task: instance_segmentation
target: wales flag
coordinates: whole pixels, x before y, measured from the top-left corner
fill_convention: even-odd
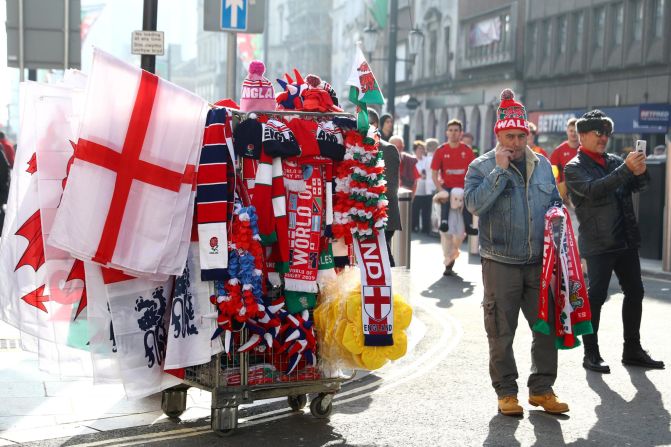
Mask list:
[[[355,60],[346,84],[350,85],[349,100],[359,108],[358,119],[358,130],[365,134],[369,126],[367,108],[367,104],[384,104],[384,99],[381,91],[373,73],[360,47],[357,45]]]

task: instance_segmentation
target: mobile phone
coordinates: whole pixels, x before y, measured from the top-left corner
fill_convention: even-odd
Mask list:
[[[635,151],[640,152],[644,154],[646,153],[647,142],[644,140],[636,140],[635,149]]]

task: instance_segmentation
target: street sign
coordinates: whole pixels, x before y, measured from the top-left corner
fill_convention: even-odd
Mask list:
[[[204,7],[203,28],[205,31],[234,32],[240,32],[250,34],[263,33],[265,24],[266,0],[204,0]]]
[[[131,53],[137,55],[157,55],[161,56],[164,55],[164,31],[147,31],[141,30],[141,31],[132,31]]]
[[[247,27],[247,0],[221,0],[222,4],[221,25],[221,31],[246,31]]]
[[[63,69],[66,64],[68,68],[79,68],[81,63],[81,42],[80,31],[81,15],[80,0],[70,0],[67,4],[67,18],[65,13],[66,9],[64,1],[42,0],[6,0],[7,62],[8,67],[20,68],[21,46],[23,53],[23,67],[30,69]],[[23,15],[19,13],[21,3],[23,7]],[[23,26],[21,31],[20,15],[22,16]],[[67,27],[69,31],[66,36],[63,30]],[[20,38],[23,31],[23,39]]]

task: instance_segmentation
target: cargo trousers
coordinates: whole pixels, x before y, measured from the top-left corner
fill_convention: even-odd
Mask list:
[[[519,313],[521,309],[531,329],[538,316],[541,264],[507,264],[482,258],[482,269],[484,288],[484,323],[489,345],[489,368],[492,384],[499,397],[517,395],[518,391],[517,381],[518,373],[513,351],[513,342],[519,318]],[[540,395],[551,392],[557,375],[557,363],[558,355],[554,336],[542,334],[534,331],[531,347],[531,372],[527,384],[531,395]],[[550,312],[548,321],[554,322],[554,305],[550,297],[549,308]]]

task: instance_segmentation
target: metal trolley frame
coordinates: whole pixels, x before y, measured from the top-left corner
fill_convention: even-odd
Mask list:
[[[238,426],[238,407],[255,401],[286,396],[289,407],[294,411],[299,411],[307,405],[307,394],[317,394],[310,402],[310,411],[315,418],[328,418],[332,410],[332,403],[335,393],[339,391],[342,383],[352,379],[356,373],[346,377],[335,372],[334,377],[325,377],[315,374],[307,380],[300,375],[305,371],[298,369],[288,375],[277,371],[274,377],[259,381],[250,376],[251,370],[261,365],[278,365],[282,370],[288,366],[286,362],[278,361],[279,355],[272,350],[263,353],[253,352],[236,353],[238,346],[242,346],[248,339],[247,330],[243,328],[239,333],[239,341],[234,342],[229,355],[223,353],[215,355],[208,364],[186,368],[183,384],[162,391],[161,409],[169,418],[178,418],[186,409],[187,391],[190,386],[212,393],[211,414],[211,427],[214,432],[222,436],[230,435]],[[233,115],[242,120],[253,114],[278,115],[294,115],[317,118],[325,118],[337,116],[354,117],[347,113],[327,113],[292,111],[257,111],[242,113],[236,111]],[[229,383],[230,372],[239,373],[239,382]]]

